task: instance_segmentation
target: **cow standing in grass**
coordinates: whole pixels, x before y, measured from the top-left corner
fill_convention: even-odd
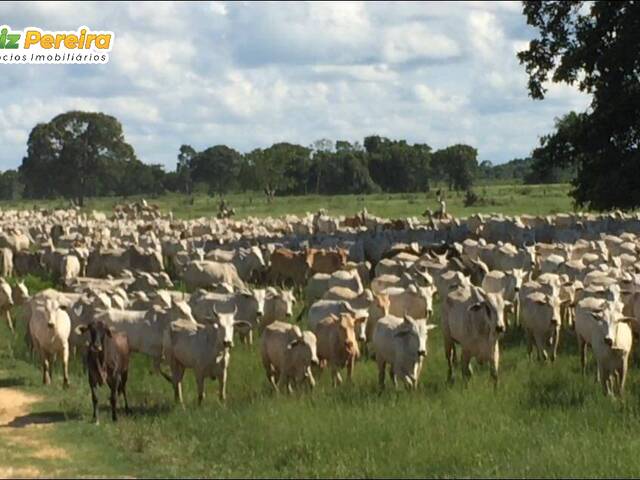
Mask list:
[[[93,421],[98,424],[98,405],[97,388],[106,383],[110,389],[110,402],[113,422],[117,421],[117,414],[116,410],[118,394],[122,394],[124,399],[125,412],[129,414],[129,409],[126,391],[130,353],[127,335],[116,331],[99,321],[79,326],[76,330],[79,335],[83,335],[88,332],[90,336],[87,351],[88,379],[92,397],[93,411]]]

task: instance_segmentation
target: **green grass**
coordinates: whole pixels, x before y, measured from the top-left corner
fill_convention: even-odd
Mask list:
[[[563,332],[560,357],[556,364],[543,366],[527,359],[520,333],[509,333],[503,341],[500,388],[494,393],[487,368],[480,367],[467,387],[457,371],[457,383],[448,386],[441,338],[438,328],[429,340],[429,353],[419,389],[415,392],[378,391],[376,367],[370,360],[358,363],[354,383],[334,390],[326,373],[322,375],[316,391],[276,396],[269,389],[260,364],[257,347],[235,346],[232,355],[226,406],[216,399],[217,383],[207,382],[207,397],[201,408],[196,406],[196,391],[192,373],[187,373],[184,389],[186,410],[174,406],[171,385],[151,373],[148,359],[136,355],[131,368],[129,391],[134,414],[114,424],[109,419],[106,388],[101,391],[101,426],[92,426],[89,389],[77,361],[72,365],[72,387],[64,392],[59,369],[55,372],[53,386],[41,387],[38,367],[30,364],[22,344],[22,321],[17,336],[11,340],[4,324],[0,329],[0,384],[42,395],[46,399],[35,412],[54,412],[59,421],[46,433],[49,442],[71,452],[68,460],[31,460],[27,452],[10,451],[9,461],[16,466],[31,464],[59,476],[98,475],[244,477],[377,477],[528,476],[559,477],[638,476],[640,465],[638,431],[640,427],[640,376],[632,369],[623,401],[605,398],[591,376],[581,377],[572,332]]]
[[[438,207],[434,187],[429,193],[321,196],[317,195],[282,197],[276,197],[271,204],[266,203],[264,195],[257,193],[232,194],[225,197],[236,210],[238,218],[250,216],[264,217],[291,214],[303,215],[307,212],[315,212],[321,208],[326,208],[332,215],[346,215],[355,213],[365,207],[371,214],[391,218],[398,218],[410,216],[420,216],[427,207],[435,211]],[[496,185],[476,186],[475,191],[484,201],[481,206],[463,207],[464,192],[447,192],[447,210],[457,216],[465,216],[475,213],[486,213],[499,212],[509,215],[519,214],[524,212],[535,215],[544,215],[572,210],[572,201],[568,194],[570,187],[564,183],[552,185]],[[157,204],[164,210],[172,210],[176,218],[193,218],[216,215],[218,206],[218,199],[199,194],[194,197],[194,204],[190,205],[190,198],[180,194],[167,194],[156,198],[147,197],[148,202]],[[0,208],[30,208],[34,206],[50,208],[67,208],[69,204],[63,200],[0,202]],[[122,198],[89,198],[84,208],[110,212],[115,204],[123,202]],[[131,197],[125,200],[131,202],[142,197]]]

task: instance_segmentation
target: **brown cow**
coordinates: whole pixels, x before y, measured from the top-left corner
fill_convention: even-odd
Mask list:
[[[312,273],[320,273],[331,274],[340,269],[347,263],[348,257],[348,250],[340,248],[334,250],[316,249],[312,248],[307,252],[308,260]]]
[[[81,335],[90,332],[90,338],[87,350],[88,379],[91,390],[93,407],[93,421],[98,424],[98,407],[97,388],[107,382],[110,389],[110,397],[112,420],[117,421],[116,407],[118,392],[124,396],[125,412],[130,413],[126,393],[126,386],[128,375],[128,368],[130,352],[128,339],[125,333],[115,332],[100,321],[77,327],[76,332]]]
[[[343,382],[339,370],[346,367],[348,380],[352,381],[353,368],[356,360],[360,355],[358,344],[355,332],[357,324],[367,319],[355,319],[352,315],[347,313],[339,316],[333,315],[321,320],[318,324],[315,331],[317,339],[317,352],[318,358],[322,367],[330,365],[332,372],[333,385],[336,386]]]
[[[296,286],[302,286],[305,284],[310,271],[310,266],[309,257],[307,251],[295,252],[286,248],[277,248],[271,255],[270,260],[271,264],[269,270],[268,276],[270,283],[291,282]]]

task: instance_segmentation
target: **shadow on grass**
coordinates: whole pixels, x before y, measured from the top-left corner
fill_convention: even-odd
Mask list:
[[[11,378],[6,378],[0,379],[0,388],[6,388],[22,386],[26,385],[26,379],[23,377],[9,377]]]
[[[55,411],[48,411],[44,412],[33,413],[21,416],[15,418],[5,426],[1,428],[23,428],[32,425],[50,424],[63,422],[67,420],[67,418],[64,413]]]

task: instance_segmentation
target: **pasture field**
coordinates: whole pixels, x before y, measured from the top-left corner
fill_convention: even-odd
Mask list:
[[[428,208],[435,211],[439,206],[436,200],[436,187],[427,193],[380,194],[364,195],[338,195],[332,196],[316,195],[277,197],[269,204],[262,193],[231,194],[224,197],[236,211],[237,218],[252,216],[279,216],[287,214],[303,215],[307,212],[314,212],[323,207],[333,215],[353,214],[366,207],[369,212],[378,216],[392,218],[419,216]],[[568,194],[570,186],[566,184],[538,185],[509,185],[496,184],[475,187],[474,191],[480,198],[479,204],[468,207],[463,206],[464,192],[447,192],[447,210],[457,216],[467,216],[474,213],[502,213],[508,215],[524,213],[542,215],[572,211],[572,201]],[[219,198],[196,193],[192,206],[188,196],[179,194],[166,194],[156,198],[146,197],[149,202],[157,204],[162,210],[172,210],[176,218],[191,218],[216,215],[218,207]],[[69,208],[69,201],[61,200],[23,201],[0,201],[0,209],[44,207],[49,208]],[[118,197],[90,198],[86,200],[85,209],[111,212],[114,205],[123,202],[130,202],[143,198],[139,196],[125,199]]]
[[[18,331],[14,337],[0,321],[0,417],[13,406],[2,402],[13,391],[32,396],[34,403],[8,426],[0,428],[0,477],[16,475],[118,477],[200,476],[213,477],[545,477],[636,477],[640,472],[640,375],[637,359],[632,362],[625,397],[621,400],[606,398],[594,380],[593,364],[587,378],[580,374],[573,332],[563,330],[558,361],[544,366],[528,359],[521,331],[509,330],[502,341],[500,386],[495,392],[486,367],[476,367],[476,376],[465,387],[458,370],[455,385],[448,385],[440,328],[430,334],[426,366],[417,392],[378,390],[376,365],[368,360],[357,363],[354,384],[332,389],[328,373],[321,375],[315,392],[301,391],[291,396],[271,393],[259,357],[257,343],[252,348],[237,344],[232,350],[227,404],[217,401],[217,382],[207,381],[204,405],[197,407],[193,372],[185,374],[185,410],[174,405],[172,387],[161,377],[150,374],[150,361],[135,354],[130,368],[129,399],[134,413],[112,424],[108,409],[108,389],[101,390],[101,425],[92,425],[89,386],[78,360],[72,361],[71,388],[63,391],[60,366],[55,366],[52,386],[42,386],[38,365],[29,357],[24,344],[24,321],[16,308]],[[364,206],[375,215],[394,217],[420,215],[425,208],[436,208],[435,193],[423,194],[317,197],[282,197],[267,205],[262,196],[234,195],[227,197],[240,216],[311,212],[324,207],[333,215],[354,213]],[[499,186],[475,188],[487,205],[463,208],[461,195],[448,197],[448,209],[456,215],[484,212],[547,214],[571,210],[566,186]],[[148,200],[170,209],[180,218],[215,214],[218,200],[198,195],[192,207],[185,196],[165,196]],[[87,208],[109,211],[118,198],[89,200]],[[27,284],[32,293],[52,285],[47,281],[28,276]],[[38,202],[40,206],[65,207],[65,202]],[[434,322],[439,325],[439,304]],[[19,206],[29,208],[34,204],[23,202]]]
[[[24,322],[18,321],[18,332],[13,338],[3,322],[0,328],[0,393],[15,389],[41,398],[15,425],[0,430],[1,467],[28,468],[42,476],[111,476],[302,477],[636,477],[640,471],[640,437],[640,375],[637,361],[633,362],[625,396],[621,401],[604,397],[591,372],[587,378],[580,375],[573,332],[562,332],[559,358],[555,364],[543,365],[527,359],[523,338],[517,330],[508,332],[502,341],[500,387],[495,393],[486,368],[476,367],[476,375],[465,388],[458,371],[455,385],[446,383],[446,365],[439,329],[434,330],[428,341],[428,356],[418,392],[378,390],[376,367],[372,361],[361,361],[356,367],[354,384],[334,389],[326,372],[313,393],[302,391],[291,396],[272,394],[263,372],[256,344],[252,348],[237,344],[232,350],[227,405],[217,402],[217,383],[206,383],[207,397],[201,407],[196,406],[195,383],[191,371],[186,374],[184,390],[186,409],[174,406],[172,389],[164,379],[149,373],[150,362],[135,354],[130,371],[129,398],[134,413],[112,424],[108,409],[108,389],[101,389],[101,425],[91,425],[90,391],[78,361],[72,362],[72,388],[63,391],[60,368],[55,368],[52,386],[43,387],[39,370],[27,355],[23,342]],[[32,291],[47,286],[46,282],[27,278]],[[55,447],[56,456],[42,454],[42,446]],[[20,426],[42,423],[41,428]]]

